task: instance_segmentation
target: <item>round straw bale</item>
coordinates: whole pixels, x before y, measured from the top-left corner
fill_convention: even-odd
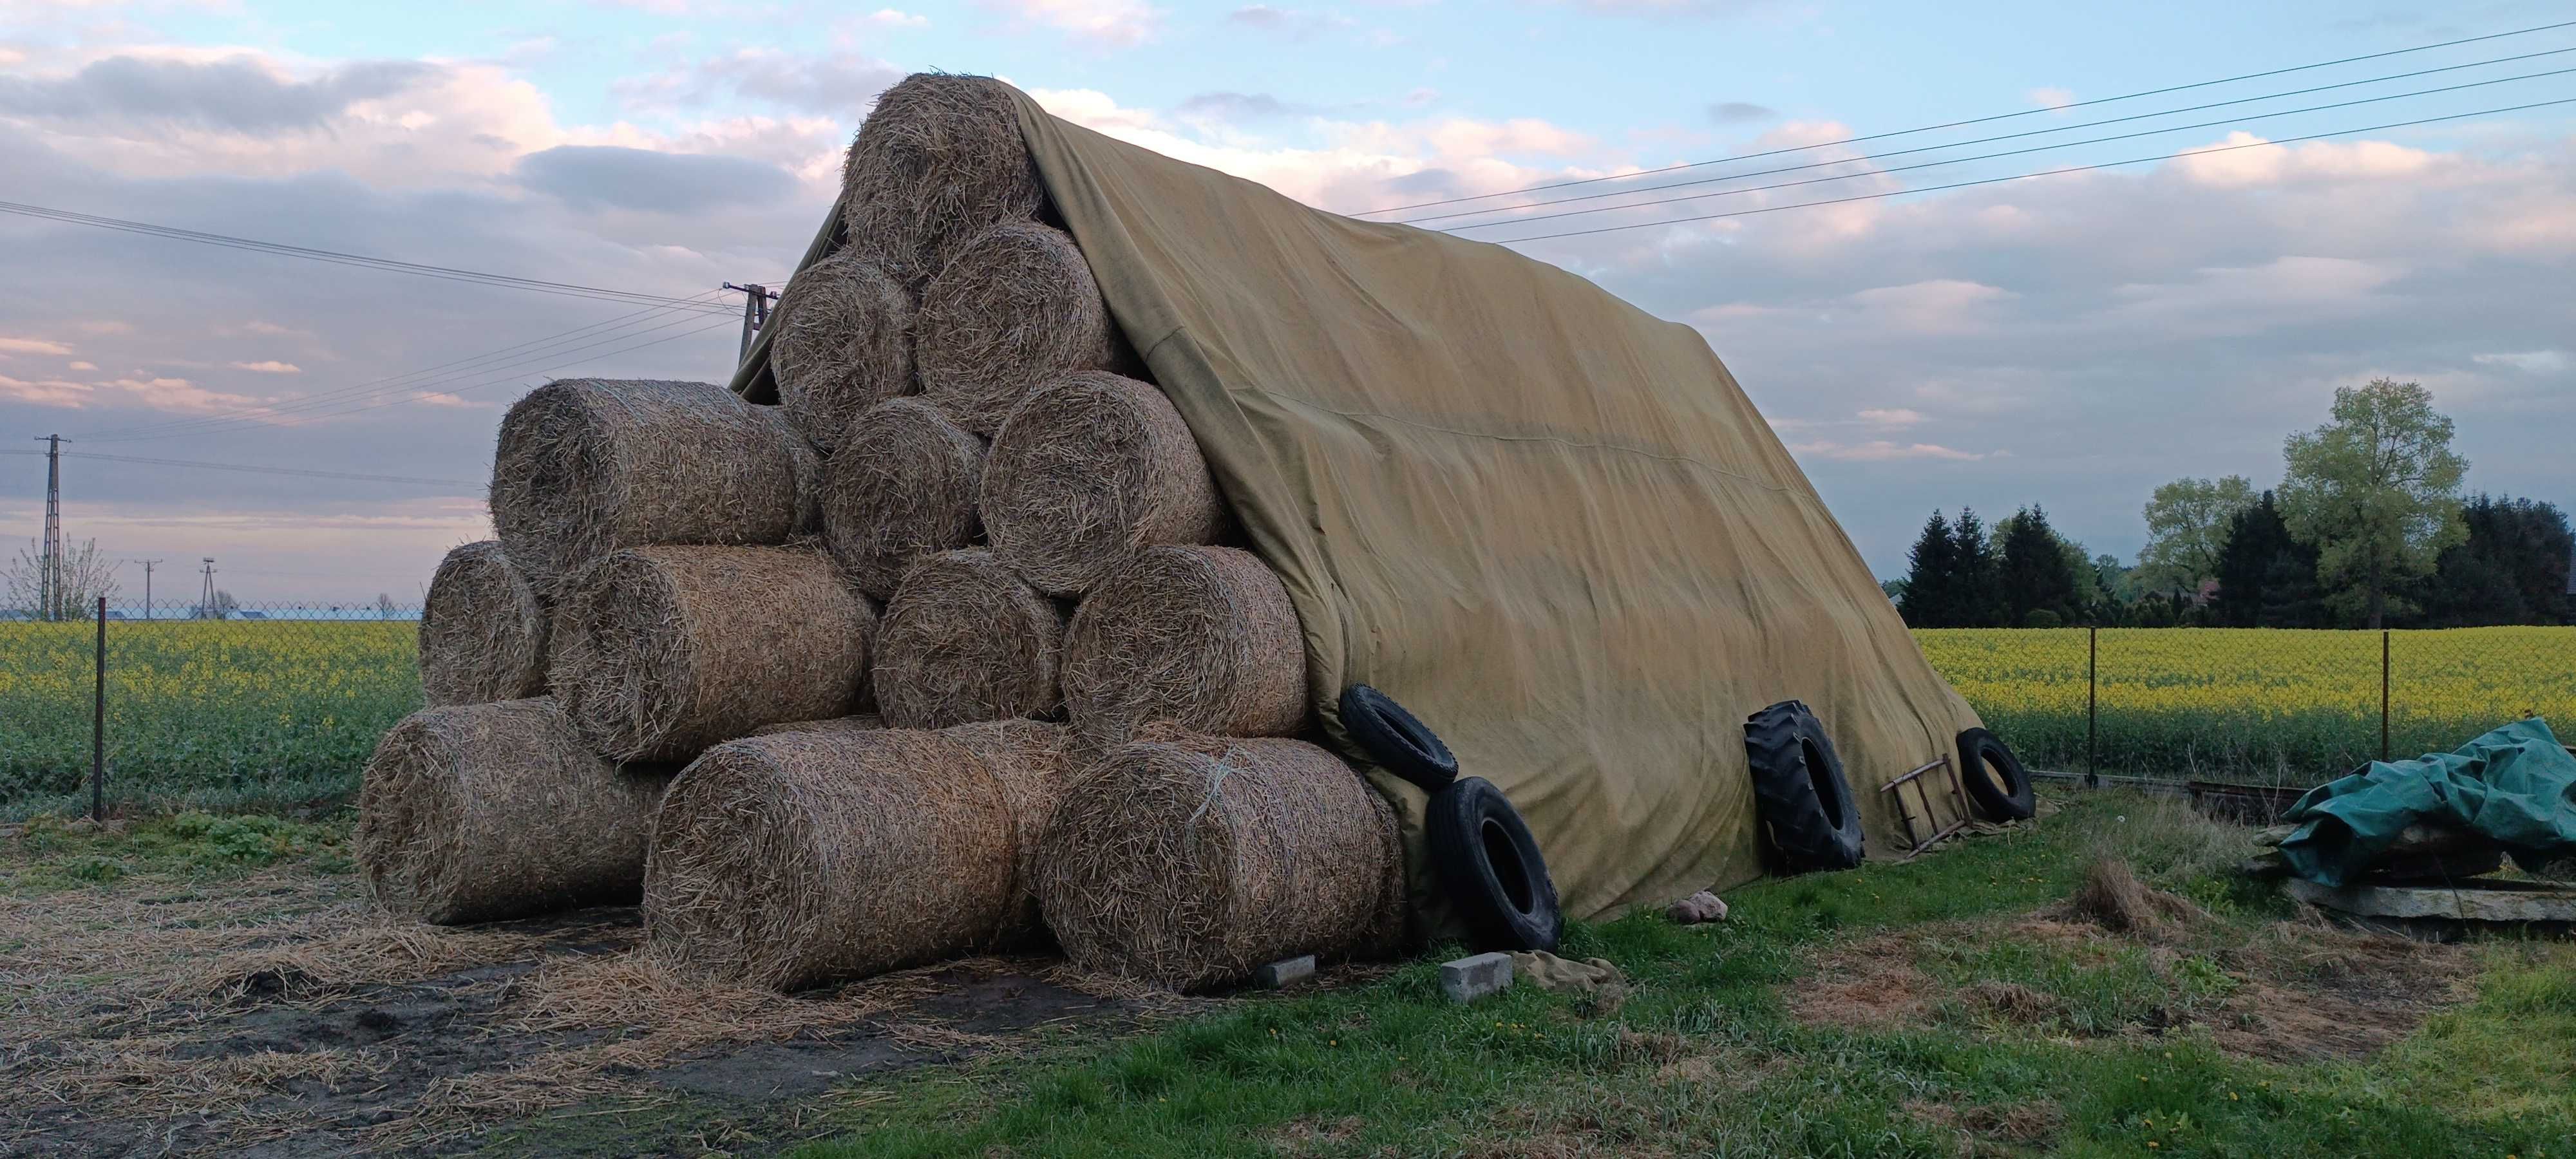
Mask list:
[[[591,751],[552,698],[538,697],[495,703],[433,707],[411,714],[384,735],[363,774],[355,855],[365,885],[387,910],[445,925],[523,916],[592,903],[631,903],[639,894],[653,811],[670,777],[668,770],[622,769]]]
[[[1039,895],[1047,924],[1076,964],[1183,990],[1236,981],[1261,963],[1304,954],[1334,959],[1381,951],[1400,933],[1401,853],[1394,812],[1355,772],[1321,747],[1290,739],[1205,737],[1157,728],[1154,737],[1115,748],[1064,796],[1039,854]]]
[[[425,701],[431,705],[487,703],[537,695],[544,691],[548,611],[497,541],[486,540],[458,546],[446,555],[432,576],[418,627],[418,662]]]
[[[985,456],[983,441],[954,425],[939,409],[909,397],[882,403],[857,415],[838,452],[827,461],[819,499],[825,545],[855,586],[879,600],[892,595],[905,569],[921,555],[966,546],[978,531],[977,498]]]
[[[1010,87],[989,77],[918,72],[883,92],[856,136],[845,163],[843,216],[853,242],[908,287],[916,291],[943,267],[960,246],[1002,224],[1035,218],[1045,197],[1038,171],[1023,139]]]
[[[809,522],[820,473],[817,454],[775,407],[752,405],[719,385],[675,381],[574,379],[553,381],[518,400],[502,419],[490,491],[490,509],[499,539],[541,597],[555,599],[578,567],[613,549],[651,544],[778,544]]]
[[[1003,945],[1022,943],[1044,934],[1037,894],[1037,867],[1045,833],[1065,793],[1080,772],[1069,755],[1069,733],[1064,726],[1030,719],[983,721],[946,728],[939,734],[967,749],[999,786],[1013,816],[1014,880],[1011,906],[999,926]]]
[[[792,732],[810,732],[841,733],[877,730],[886,726],[878,715],[861,713],[846,716],[813,720],[784,722],[760,726],[746,735],[756,737]]]
[[[1297,730],[1307,715],[1303,642],[1299,621],[1282,582],[1257,557],[1239,549],[1208,546],[1160,546],[1140,551],[1085,597],[1068,626],[1062,675],[1067,704],[1084,748],[1100,752],[1129,738],[1143,723],[1167,719],[1194,730],[1227,735],[1283,735]]]
[[[1165,395],[1149,384],[1105,371],[1080,371],[1051,380],[1026,399],[1000,428],[988,453],[980,498],[984,522],[994,552],[1045,592],[1078,596],[1138,549],[1152,545],[1209,543],[1225,527],[1225,511],[1193,436]]]
[[[779,305],[770,358],[782,410],[799,431],[826,455],[836,449],[852,418],[867,407],[910,392],[913,385],[913,301],[895,280],[848,249],[794,276]]]
[[[679,776],[657,818],[643,897],[647,943],[674,965],[699,973],[787,990],[882,972],[992,945],[1015,910],[1015,818],[1008,797],[967,747],[935,732],[884,729],[836,733],[794,732],[737,740],[711,749]]]
[[[962,249],[924,290],[918,315],[916,359],[925,397],[945,408],[959,425],[980,434],[991,435],[1037,385],[1068,371],[1109,368],[1116,357],[1109,316],[1095,279],[1073,239],[1062,231],[1034,222],[1002,226]]]
[[[874,645],[875,667],[872,680],[882,716],[894,727],[937,728],[977,721],[1049,715],[1062,704],[1057,672],[1065,621],[1055,604],[983,549],[964,549],[924,557],[908,569],[884,613]]]
[[[788,548],[673,546],[624,549],[604,556],[578,577],[557,630],[568,635],[552,673],[552,686],[584,736],[600,751],[619,760],[685,760],[707,747],[767,724],[842,716],[858,710],[876,616],[866,601],[843,585],[822,553]]]

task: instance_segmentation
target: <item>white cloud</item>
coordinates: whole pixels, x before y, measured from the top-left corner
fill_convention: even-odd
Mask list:
[[[2350,181],[2407,176],[2420,173],[2437,163],[2434,153],[2380,141],[2335,142],[2319,141],[2290,146],[2266,146],[2266,138],[2236,130],[2217,143],[2180,151],[2175,165],[2194,182],[2208,186],[2236,188],[2321,180]],[[2226,149],[2218,152],[2192,151]]]
[[[1133,47],[1157,36],[1165,13],[1139,0],[984,0],[988,5],[1012,14],[1020,23],[1047,26],[1082,40],[1113,47]]]
[[[0,375],[0,397],[33,405],[79,409],[89,400],[93,388],[81,383],[59,380],[28,381]]]
[[[1971,453],[1936,444],[1918,443],[1899,444],[1891,441],[1879,440],[1853,444],[1825,441],[1791,444],[1789,449],[1799,454],[1840,461],[1871,462],[1926,459],[1952,461],[1977,461],[1995,457],[1993,452]]]
[[[100,384],[125,392],[133,401],[154,410],[188,413],[230,412],[259,407],[261,400],[247,396],[207,390],[184,378],[155,376],[150,378],[123,378]]]
[[[1858,418],[1865,422],[1882,426],[1907,426],[1919,424],[1928,420],[1921,412],[1907,408],[1865,408],[1857,412]]]
[[[1870,324],[1896,327],[1919,333],[1952,332],[1975,329],[1983,324],[1986,308],[2016,297],[2012,292],[1977,282],[1943,278],[1865,290],[1849,295],[1850,302],[1861,309]]]
[[[280,374],[297,374],[302,372],[300,367],[294,364],[275,360],[264,360],[255,362],[237,361],[230,363],[231,368],[257,373]]]
[[[916,28],[929,26],[931,20],[926,16],[889,8],[877,10],[865,18],[870,23],[883,27]]]
[[[73,361],[68,364],[67,368],[74,371],[95,371],[99,368],[93,363],[86,361]]]
[[[23,354],[60,356],[72,354],[73,348],[66,344],[49,340],[20,338],[0,337],[0,357]]]
[[[2566,352],[2552,349],[2523,352],[2503,353],[2482,353],[2473,355],[2473,361],[2480,364],[2508,366],[2527,373],[2550,374],[2566,369],[2571,363]]]
[[[2028,90],[2026,97],[2032,104],[2045,109],[2061,109],[2076,102],[2076,97],[2070,90],[2060,87],[2039,87]]]

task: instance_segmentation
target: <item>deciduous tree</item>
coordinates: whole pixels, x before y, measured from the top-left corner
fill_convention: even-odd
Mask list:
[[[2233,515],[2255,502],[2254,486],[2244,476],[2230,475],[2218,479],[2182,478],[2157,487],[2143,510],[2149,537],[2140,554],[2140,584],[2146,588],[2196,591],[2204,580],[2216,577],[2219,553]]]
[[[2357,388],[2338,388],[2327,425],[2290,436],[2285,445],[2286,472],[2278,503],[2292,535],[2319,550],[2319,581],[2336,607],[2363,615],[2371,630],[2383,627],[2391,610],[2409,610],[2394,593],[2409,581],[2430,572],[2442,550],[2466,538],[2458,497],[2468,461],[2450,448],[2454,424],[2432,408],[2432,394],[2419,384],[2382,378]]]

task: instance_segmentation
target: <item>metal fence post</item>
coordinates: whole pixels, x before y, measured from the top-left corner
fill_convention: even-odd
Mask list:
[[[2391,654],[2390,639],[2391,633],[2383,628],[2383,654],[2380,755],[2380,760],[2384,762],[2391,758],[2390,722]]]
[[[96,644],[93,733],[93,764],[91,772],[92,817],[95,822],[104,823],[104,709],[105,673],[107,662],[107,599],[103,595],[96,601]]]
[[[2100,788],[2101,782],[2098,766],[2098,625],[2088,625],[2088,730],[2087,753],[2087,787]]]

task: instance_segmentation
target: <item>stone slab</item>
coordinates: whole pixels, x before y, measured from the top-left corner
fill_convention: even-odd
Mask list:
[[[1513,962],[1510,953],[1488,952],[1444,963],[1440,968],[1441,987],[1452,1002],[1464,1004],[1507,990],[1514,982]]]
[[[1316,973],[1317,964],[1314,955],[1306,955],[1264,964],[1254,971],[1255,984],[1272,989],[1281,989],[1311,979]]]

